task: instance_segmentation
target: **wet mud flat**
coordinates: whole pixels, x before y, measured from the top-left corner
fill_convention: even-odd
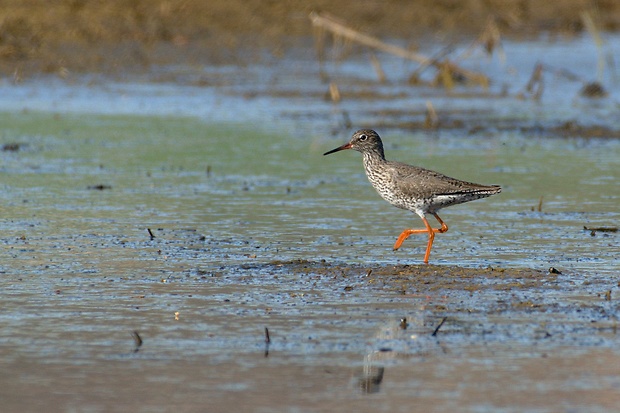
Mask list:
[[[618,233],[583,229],[617,227],[618,123],[613,95],[594,102],[578,96],[580,84],[547,89],[540,102],[501,95],[501,84],[492,84],[490,93],[424,87],[404,89],[408,69],[389,71],[394,80],[380,84],[365,59],[326,66],[343,93],[340,102],[331,100],[313,57],[309,62],[282,62],[280,66],[234,68],[220,76],[214,68],[165,69],[158,84],[120,84],[104,79],[85,84],[49,82],[17,84],[4,94],[1,176],[5,195],[0,277],[5,310],[0,314],[0,367],[8,373],[0,382],[0,398],[8,411],[39,411],[54,405],[58,411],[232,411],[509,411],[606,411],[618,406]],[[354,124],[386,129],[389,156],[475,181],[503,184],[502,197],[445,211],[451,230],[435,241],[431,265],[418,265],[425,242],[412,237],[397,255],[390,251],[395,235],[405,226],[418,225],[417,219],[382,203],[364,177],[358,156],[346,156],[326,162],[321,154],[349,135]],[[524,86],[535,62],[534,44],[507,46],[519,57],[519,76],[511,85]],[[422,110],[429,99],[438,111],[438,124],[421,131],[429,112]],[[575,50],[575,44],[557,44],[563,67],[576,60],[560,48]],[[588,74],[592,57],[575,70]],[[590,50],[591,41],[577,42],[580,51]]]
[[[207,257],[221,241],[190,228],[167,227],[153,230],[154,238],[139,229],[121,235],[121,227],[108,229],[120,235],[61,236],[54,238],[72,249],[44,255],[37,263],[28,257],[45,253],[47,240],[32,235],[11,253],[34,272],[4,271],[1,278],[7,309],[3,314],[2,369],[13,373],[0,379],[2,400],[7,411],[36,411],[53,404],[51,411],[91,410],[182,411],[279,410],[294,411],[473,411],[612,411],[618,403],[618,311],[617,286],[608,277],[545,269],[511,268],[474,268],[455,265],[350,264],[331,259],[261,261],[250,254],[240,263],[228,264],[224,258],[215,266]],[[235,241],[234,246],[244,253],[255,249]]]
[[[371,290],[413,299],[425,299],[429,302],[423,307],[431,319],[441,320],[433,334],[453,323],[449,331],[469,334],[474,341],[497,334],[501,341],[510,339],[513,335],[536,347],[545,348],[539,341],[552,337],[556,332],[565,338],[579,342],[598,342],[596,336],[614,338],[617,330],[617,304],[612,301],[616,286],[606,277],[583,276],[579,274],[565,274],[552,267],[547,270],[516,268],[468,268],[456,266],[426,265],[347,265],[324,262],[299,261],[275,262],[253,268],[272,274],[284,273],[303,274],[325,280],[333,279],[342,295],[353,294],[357,290]],[[501,321],[495,326],[477,324],[486,319],[493,319],[496,315],[500,319],[517,321],[515,325],[507,326]],[[528,327],[526,319],[533,317],[533,322]],[[400,328],[407,329],[404,321]]]

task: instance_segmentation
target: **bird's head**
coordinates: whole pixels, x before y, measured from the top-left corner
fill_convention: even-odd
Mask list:
[[[374,130],[366,129],[362,129],[355,132],[352,136],[349,142],[339,147],[325,153],[323,155],[328,155],[346,149],[352,149],[362,153],[379,153],[383,158],[383,147],[382,142],[378,134]]]

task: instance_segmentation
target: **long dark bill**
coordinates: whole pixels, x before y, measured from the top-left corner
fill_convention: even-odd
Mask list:
[[[324,153],[323,156],[327,155],[343,150],[350,149],[352,144],[348,143],[339,147]]]

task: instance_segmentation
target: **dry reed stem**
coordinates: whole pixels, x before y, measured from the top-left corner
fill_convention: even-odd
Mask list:
[[[436,128],[439,122],[439,119],[437,114],[431,101],[429,99],[426,103],[427,110],[426,115],[424,126],[428,129],[432,129]]]
[[[330,16],[330,17],[313,12],[310,15],[310,20],[315,27],[320,27],[331,32],[335,35],[351,40],[369,47],[377,49],[403,58],[415,61],[422,64],[426,63],[429,59],[425,56],[402,48],[397,46],[391,45],[371,36],[361,33],[338,22]]]
[[[588,32],[593,38],[598,51],[597,66],[597,79],[600,84],[603,80],[603,75],[605,67],[605,61],[603,49],[604,45],[604,42],[601,36],[594,19],[592,15],[589,11],[583,11],[580,15],[583,23],[585,27]]]
[[[526,86],[526,91],[532,95],[533,100],[538,101],[541,99],[544,88],[543,73],[543,66],[541,63],[537,63],[528,82]],[[534,92],[534,87],[536,89]]]
[[[330,82],[329,87],[329,91],[331,100],[335,103],[336,103],[340,102],[341,98],[341,93],[340,95],[339,89],[336,83],[334,82]]]
[[[473,49],[480,45],[484,48],[485,52],[490,56],[497,50],[498,55],[501,62],[504,63],[506,58],[501,41],[501,34],[494,17],[489,17],[485,26],[482,32],[472,43],[467,50],[460,55],[458,59],[466,59],[470,57],[473,51]]]
[[[441,71],[447,71],[441,78],[441,84],[449,88],[453,85],[453,79],[461,77],[487,88],[489,82],[488,77],[483,74],[465,69],[448,60],[440,61],[436,61],[418,53],[393,45],[384,42],[374,37],[367,35],[338,22],[330,16],[319,14],[313,11],[309,17],[313,25],[332,32],[335,40],[341,41],[345,39],[403,58],[417,62],[423,65],[433,65]],[[448,80],[447,74],[451,74]]]
[[[386,77],[385,73],[382,68],[380,63],[374,53],[370,55],[370,59],[377,76],[380,83],[385,83],[386,81]]]

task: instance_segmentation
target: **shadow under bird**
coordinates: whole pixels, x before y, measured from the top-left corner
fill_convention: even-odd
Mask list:
[[[362,153],[365,172],[370,182],[381,197],[396,207],[414,212],[422,219],[426,229],[405,229],[398,238],[393,248],[396,251],[410,235],[418,233],[428,233],[427,247],[424,258],[424,263],[428,263],[435,233],[443,233],[447,231],[448,227],[437,213],[442,208],[487,197],[501,192],[501,187],[497,185],[484,185],[463,181],[446,176],[434,171],[398,162],[386,160],[381,139],[375,130],[363,129],[355,132],[349,142],[323,154],[328,155],[343,150],[352,149]],[[432,214],[441,226],[440,228],[432,228],[427,219],[427,214]]]

